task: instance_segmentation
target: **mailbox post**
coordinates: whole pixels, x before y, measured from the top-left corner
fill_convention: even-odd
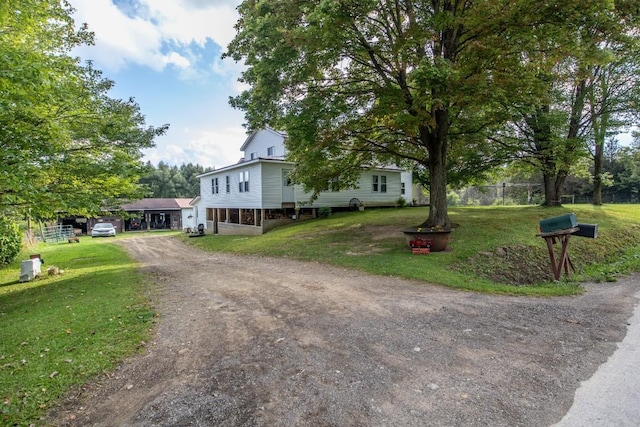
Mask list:
[[[540,220],[540,232],[537,236],[542,237],[546,242],[555,281],[559,279],[564,269],[566,275],[568,275],[570,269],[575,270],[568,254],[568,247],[571,234],[580,237],[597,238],[597,225],[587,224],[578,224],[574,213],[564,215]],[[554,245],[557,239],[561,244],[561,253],[557,259],[554,252]]]

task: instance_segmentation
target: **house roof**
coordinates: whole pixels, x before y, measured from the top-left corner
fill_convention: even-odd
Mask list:
[[[188,208],[192,207],[190,203],[193,199],[189,198],[181,198],[179,199],[175,199],[178,204],[181,208]]]
[[[257,134],[263,131],[267,131],[278,135],[285,139],[287,138],[287,134],[283,132],[277,131],[269,127],[265,127],[255,131],[248,137],[247,138],[239,150],[244,151],[246,150],[246,148]]]
[[[257,163],[261,162],[274,163],[284,163],[294,165],[294,163],[286,161],[281,157],[259,157],[253,160],[249,160],[235,164],[224,167],[196,176],[198,178],[203,178],[209,176],[225,173],[227,173],[231,170],[238,168],[245,167]]]
[[[190,207],[189,202],[193,199],[181,198],[146,198],[122,205],[122,209],[126,211],[153,210],[175,210]]]

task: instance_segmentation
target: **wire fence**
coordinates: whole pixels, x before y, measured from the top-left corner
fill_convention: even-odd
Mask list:
[[[63,241],[67,240],[75,235],[74,230],[72,225],[65,225],[60,224],[52,226],[46,226],[42,228],[42,240],[46,243],[50,243]]]

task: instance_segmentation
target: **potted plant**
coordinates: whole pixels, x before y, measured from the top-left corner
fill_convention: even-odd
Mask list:
[[[407,244],[411,247],[411,242],[418,240],[427,240],[431,241],[431,252],[445,251],[450,240],[450,235],[454,228],[447,228],[440,226],[429,227],[419,226],[417,227],[411,227],[403,230]]]

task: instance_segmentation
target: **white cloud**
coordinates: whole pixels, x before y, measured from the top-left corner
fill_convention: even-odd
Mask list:
[[[144,151],[145,160],[157,165],[160,161],[173,165],[191,163],[218,168],[237,163],[242,154],[239,149],[246,138],[242,112],[232,109],[227,102],[228,97],[247,87],[239,86],[236,80],[244,67],[228,59],[222,61],[219,55],[235,35],[234,25],[238,17],[235,8],[242,0],[128,0],[119,2],[120,8],[114,4],[114,0],[69,0],[77,10],[74,18],[78,26],[86,22],[95,34],[96,45],[81,48],[75,55],[95,61],[95,67],[116,81],[116,88],[122,88],[118,82],[125,82],[126,92],[119,91],[117,97],[135,96],[150,124],[171,123],[168,133],[156,139],[156,148]],[[141,81],[140,85],[131,82]]]
[[[202,47],[209,38],[224,49],[236,34],[233,27],[238,17],[237,13],[231,4],[223,2],[201,2],[195,5],[193,1],[177,0],[140,0],[150,11],[151,18],[157,21],[163,35],[179,43],[189,44],[193,41]]]
[[[240,148],[247,136],[243,127],[237,126],[235,127],[222,127],[218,129],[183,129],[180,134],[173,137],[173,141],[179,140],[179,143],[164,143],[161,136],[158,140],[158,149],[152,149],[145,152],[145,159],[157,164],[160,160],[173,165],[196,163],[206,167],[220,168],[237,163],[242,155]]]
[[[189,60],[183,56],[175,52],[172,52],[164,58],[166,64],[171,64],[176,66],[180,68],[188,68],[190,64]]]
[[[194,65],[194,61],[187,59],[192,56],[190,52],[193,46],[204,47],[209,40],[224,50],[235,34],[234,25],[238,17],[235,7],[239,2],[209,2],[189,0],[138,0],[134,8],[125,11],[114,5],[111,0],[71,0],[72,4],[77,10],[74,16],[78,25],[86,22],[95,34],[96,46],[80,49],[80,55],[95,60],[102,69],[113,71],[119,71],[131,63],[149,67],[159,72],[170,63],[184,69]]]

